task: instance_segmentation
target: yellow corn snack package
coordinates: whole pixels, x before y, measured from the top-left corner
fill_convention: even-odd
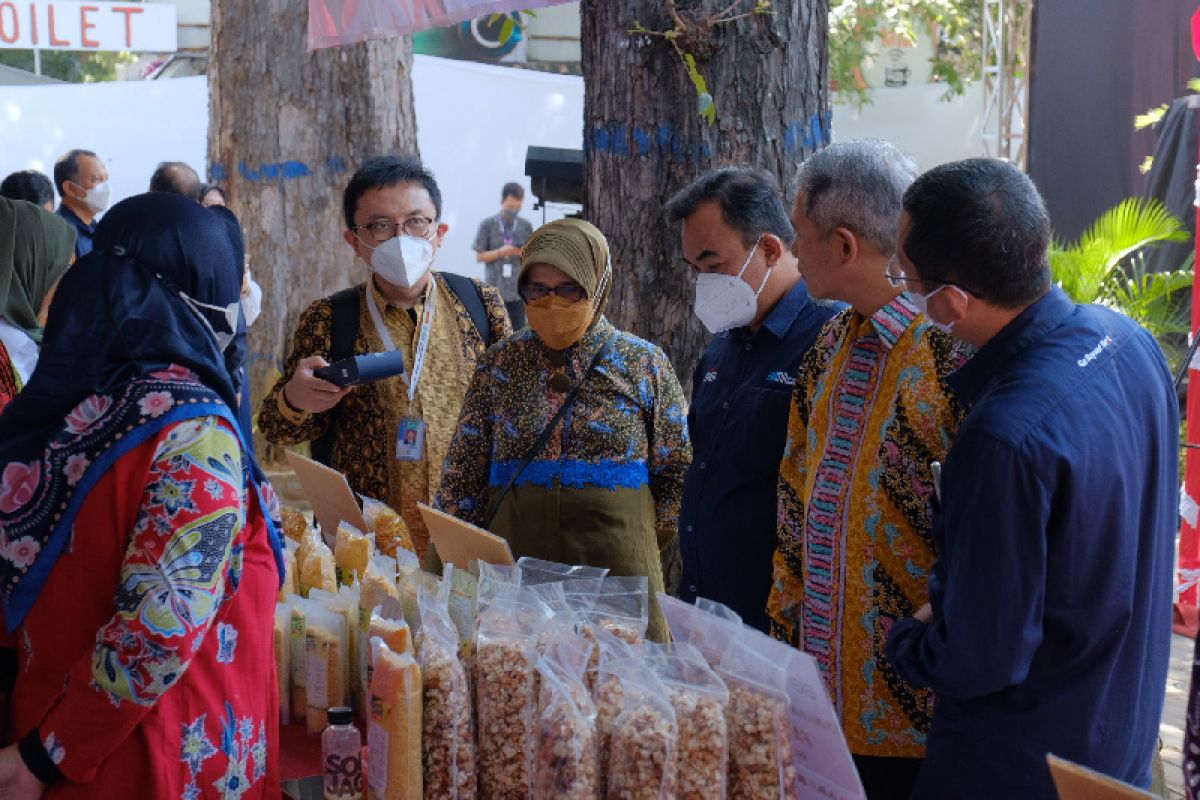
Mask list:
[[[334,547],[334,555],[339,585],[347,585],[362,580],[375,550],[374,537],[370,534],[366,534],[344,522],[338,526]]]
[[[422,778],[422,682],[420,670],[411,653],[396,654],[378,637],[369,641],[373,671],[369,694],[368,735],[369,758],[368,771],[368,797],[372,800],[421,800],[424,796]]]
[[[299,542],[310,529],[308,522],[303,513],[293,508],[283,506],[281,509],[283,528],[283,532],[286,538]]]
[[[307,729],[310,734],[319,735],[328,725],[328,709],[343,704],[346,683],[345,664],[346,635],[344,618],[338,614],[320,607],[310,607],[305,621],[305,686],[307,703],[306,712]]]

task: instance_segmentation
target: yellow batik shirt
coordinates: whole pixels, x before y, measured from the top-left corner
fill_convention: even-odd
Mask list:
[[[829,321],[804,360],[794,392],[779,487],[779,540],[768,607],[773,634],[816,658],[842,723],[850,751],[859,756],[923,757],[932,708],[931,694],[909,687],[886,661],[885,644],[892,622],[910,615],[928,600],[927,579],[936,556],[930,525],[934,493],[930,463],[944,460],[961,415],[944,378],[963,363],[963,350],[937,331],[902,294],[868,319],[850,308]]]
[[[411,310],[388,304],[370,280],[360,287],[359,329],[353,353],[382,352],[385,348],[368,309],[365,292],[371,290],[395,346],[403,352],[406,369],[411,372],[423,315],[432,290],[438,294],[424,367],[411,406],[407,386],[399,376],[356,387],[343,399],[330,465],[344,473],[355,492],[386,502],[400,513],[410,530],[419,554],[423,559],[429,536],[415,505],[430,504],[440,484],[443,463],[456,426],[461,405],[477,363],[487,348],[512,333],[508,315],[498,290],[475,282],[481,291],[491,328],[491,341],[484,344],[463,303],[435,276],[421,301]],[[282,390],[301,359],[315,354],[330,360],[332,304],[329,297],[315,302],[301,315],[284,373],[260,406],[259,429],[273,443],[286,446],[319,438],[331,423],[332,413],[304,414],[286,413],[280,406]],[[426,422],[425,455],[421,461],[401,461],[396,458],[396,438],[401,421],[410,415]]]

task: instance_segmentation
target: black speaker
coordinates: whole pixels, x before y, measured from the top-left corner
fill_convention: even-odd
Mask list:
[[[583,181],[583,150],[531,146],[526,149],[525,173],[531,180],[532,193],[538,198],[534,208],[544,207],[547,202],[583,205],[584,200]]]

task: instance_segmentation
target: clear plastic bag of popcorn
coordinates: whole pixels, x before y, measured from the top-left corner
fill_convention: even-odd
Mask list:
[[[609,677],[619,679],[621,702],[608,734],[607,751],[600,754],[600,768],[606,771],[605,797],[609,800],[674,800],[677,792],[677,777],[676,755],[678,732],[676,717],[665,687],[646,663],[640,659],[628,659],[607,664],[601,670],[600,682],[606,682]]]
[[[709,666],[699,651],[690,645],[680,643],[661,648],[657,654],[648,656],[644,659],[666,688],[668,697],[675,713],[679,731],[676,750],[678,800],[705,800],[712,797],[725,797],[727,786],[728,732],[726,716],[729,693],[723,681]]]
[[[723,656],[718,673],[728,687],[729,695],[726,716],[729,734],[728,797],[732,800],[796,799],[796,775],[789,707],[787,671],[789,664],[787,659],[780,661],[770,648],[763,646],[771,640],[757,631],[744,628]]]
[[[590,581],[598,581],[607,576],[609,569],[577,565],[570,565],[528,557],[523,557],[517,560],[517,567],[521,575],[521,585],[530,586],[546,583],[568,582],[581,580]]]
[[[742,636],[743,626],[724,614],[715,614],[699,605],[691,605],[663,593],[658,593],[657,598],[667,622],[672,640],[689,644],[696,648],[714,670],[718,670],[726,651]],[[705,600],[707,608],[715,610],[718,605]]]
[[[532,783],[532,759],[534,747],[534,719],[537,697],[534,665],[538,655],[538,637],[553,613],[530,589],[511,586],[492,598],[486,609],[480,611],[474,661],[480,790],[485,797],[524,798],[530,795]]]
[[[421,618],[421,628],[417,647],[424,688],[424,703],[422,737],[425,797],[431,800],[466,800],[477,796],[477,767],[475,737],[467,672],[458,656],[458,633],[448,616],[444,597],[422,588],[418,593],[418,605]]]
[[[535,745],[533,769],[533,797],[560,800],[596,800],[598,793],[596,726],[595,722],[596,710],[585,684],[584,676],[592,647],[568,625],[550,626],[553,632],[536,664],[540,686],[535,731]]]
[[[610,576],[603,578],[590,611],[584,613],[583,632],[591,636],[590,628],[597,626],[631,644],[639,644],[645,640],[649,617],[648,579],[643,576],[630,576],[614,577]]]

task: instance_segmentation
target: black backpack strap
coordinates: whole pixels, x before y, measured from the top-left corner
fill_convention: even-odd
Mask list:
[[[617,337],[617,333],[612,333],[597,352],[580,381],[573,387],[556,414],[547,424],[534,443],[523,456],[512,476],[488,508],[482,527],[486,529],[491,525],[503,501],[507,496],[520,476],[533,460],[545,447],[552,433],[565,416],[574,403],[582,386],[595,371],[612,347]]]
[[[453,294],[462,302],[483,342],[486,350],[491,344],[491,326],[490,321],[479,284],[467,277],[455,273],[443,272],[438,272],[437,277],[442,279]]]
[[[359,331],[360,301],[359,297],[360,287],[355,286],[339,291],[330,297],[332,312],[330,334],[331,343],[329,360],[331,364],[354,355],[354,347]],[[340,415],[341,407],[340,403],[329,412],[331,416],[329,425],[324,434],[312,441],[310,447],[313,459],[329,467],[332,457],[333,443],[336,436]]]

